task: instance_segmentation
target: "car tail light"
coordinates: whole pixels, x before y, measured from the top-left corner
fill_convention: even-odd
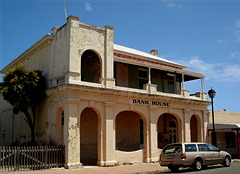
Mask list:
[[[184,152],[181,156],[181,159],[186,159],[186,154]]]
[[[160,162],[161,160],[161,154],[160,156]]]

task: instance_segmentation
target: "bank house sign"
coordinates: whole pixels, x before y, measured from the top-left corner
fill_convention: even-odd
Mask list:
[[[170,103],[165,102],[157,101],[144,100],[132,99],[132,103],[135,104],[150,105],[155,106],[159,106],[170,107]]]

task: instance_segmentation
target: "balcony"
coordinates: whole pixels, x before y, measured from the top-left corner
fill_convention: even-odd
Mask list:
[[[205,92],[204,86],[204,78],[200,78],[195,76],[186,75],[174,72],[161,70],[152,68],[149,68],[141,66],[128,64],[119,62],[115,62],[114,67],[114,76],[116,84],[115,89],[134,92],[149,94],[165,96],[181,98],[185,98],[201,100],[207,100],[207,96]],[[188,89],[184,89],[184,83],[194,80],[198,80],[201,79],[202,87],[202,92],[197,92],[191,95]]]

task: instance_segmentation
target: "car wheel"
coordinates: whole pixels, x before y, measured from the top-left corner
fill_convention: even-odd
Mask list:
[[[171,171],[172,172],[177,172],[179,170],[179,166],[168,166],[168,167]]]
[[[229,156],[226,156],[223,162],[223,164],[225,167],[229,167],[231,164],[231,160]]]
[[[196,159],[193,165],[193,168],[198,171],[200,171],[202,168],[202,161],[200,159]]]

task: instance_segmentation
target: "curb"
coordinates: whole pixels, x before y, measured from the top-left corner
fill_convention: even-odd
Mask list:
[[[130,173],[133,174],[152,174],[164,172],[169,171],[168,169],[164,169],[162,170],[148,171],[144,172]]]

